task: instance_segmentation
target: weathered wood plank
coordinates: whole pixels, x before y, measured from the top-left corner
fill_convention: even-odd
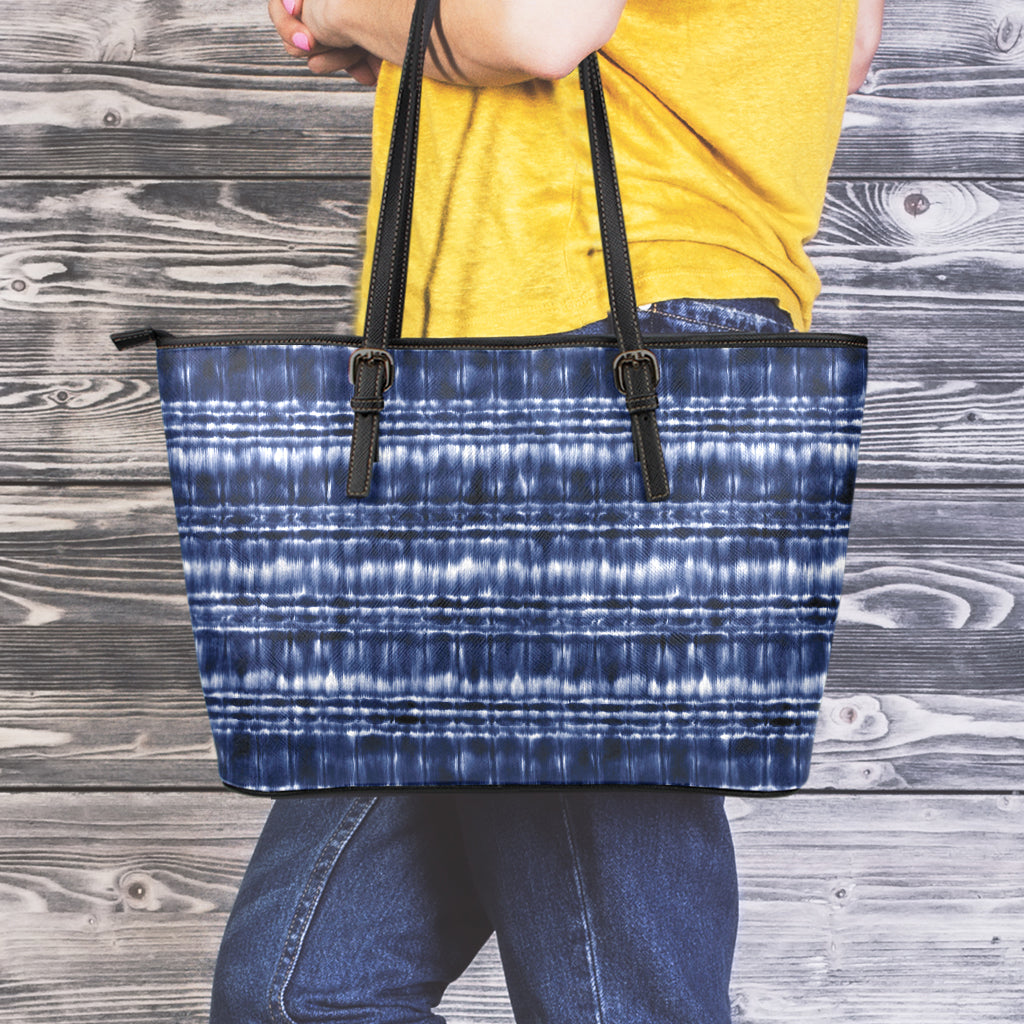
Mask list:
[[[823,1020],[864,1024],[960,1024],[967,1009],[973,1022],[999,1024],[1016,1019],[1024,970],[1024,802],[1021,797],[798,794],[781,799],[728,799],[742,888],[741,926],[733,980],[734,1020],[746,1024]],[[211,794],[14,794],[0,796],[0,954],[5,965],[0,1007],[19,1024],[58,1020],[197,1024],[204,1019],[213,962],[227,911],[269,805],[267,800],[227,792]],[[495,948],[492,942],[441,1005],[451,1024],[511,1024]]]
[[[976,276],[990,280],[989,288],[999,288],[1001,272],[1018,276],[1022,262],[1021,240],[1024,235],[1024,183],[1018,181],[954,180],[917,180],[901,182],[851,180],[831,181],[818,235],[808,249],[815,261],[835,259],[837,268],[826,262],[821,269],[837,284],[836,271],[848,263],[862,268],[856,282],[863,290],[871,290],[867,275],[897,276],[917,262],[947,263],[949,280],[934,278],[947,285],[946,294],[976,294],[976,286],[962,275],[954,280],[954,271],[972,267]],[[915,297],[943,298],[902,278],[898,291],[914,293]],[[1019,298],[1019,294],[1010,290],[1011,294],[989,298]]]
[[[219,786],[215,757],[196,668],[193,637],[189,626],[106,627],[53,624],[38,629],[0,626],[0,788],[83,786],[117,788],[184,789]]]
[[[833,168],[834,176],[902,177],[927,175],[955,177],[1017,177],[1022,153],[1024,117],[1018,100],[1024,87],[1024,74],[1019,67],[892,69],[876,66],[859,93],[848,99]]]
[[[152,353],[115,354],[106,336],[110,329],[150,321],[188,334],[238,330],[345,331],[351,314],[350,294],[359,257],[365,182],[9,182],[0,201],[0,229],[7,240],[0,258],[0,302],[8,327],[0,346],[7,368],[0,395],[9,424],[0,443],[0,474],[7,479],[161,479],[166,472]],[[1024,479],[1024,375],[1015,343],[1020,333],[1019,282],[1024,265],[1024,184],[995,182],[834,183],[815,252],[826,283],[817,323],[872,334],[871,387],[861,465],[862,481],[1017,482]],[[980,316],[947,326],[951,308],[970,298]],[[863,307],[840,315],[834,311],[858,303]]]
[[[1019,937],[1020,900],[1024,894],[1024,847],[1016,834],[1024,809],[1020,796],[998,797],[989,803],[968,798],[893,797],[891,801],[865,796],[772,801],[730,801],[745,901],[741,916],[745,933],[774,937],[773,947],[756,945],[757,953],[802,971],[794,986],[766,988],[745,944],[741,944],[735,991],[734,1021],[851,1021],[959,1021],[992,1015],[994,1020],[1013,1020],[1024,982],[1024,946]],[[784,912],[785,904],[798,893],[805,913],[796,921]],[[991,971],[1000,979],[994,992],[982,978]],[[814,934],[819,927],[829,932],[824,942]],[[751,832],[743,826],[749,809]]]
[[[331,307],[350,294],[361,253],[366,196],[365,181],[275,181],[10,181],[0,196],[0,227],[5,241],[0,273],[7,284],[1,304],[12,312],[82,311],[82,304],[127,316],[172,310],[179,315],[215,309],[220,315],[241,304],[251,314],[263,305]],[[977,297],[982,281],[987,302],[1018,302],[1024,231],[1024,183],[989,181],[958,182],[929,180],[886,182],[832,181],[818,236],[809,248],[831,293],[889,294],[917,302]]]
[[[56,793],[32,806],[19,797],[5,796],[0,854],[0,960],[4,965],[0,1016],[20,1023],[59,1021],[201,1022],[205,1017],[213,959],[240,876],[270,804],[225,793],[213,799],[195,793],[186,798],[131,794],[111,797]]]
[[[361,256],[366,196],[365,181],[329,180],[305,181],[55,181],[20,180],[6,183],[0,198],[0,232],[4,238],[0,275],[5,282],[0,307],[11,312],[83,314],[83,305],[111,317],[215,314],[220,318],[244,310],[249,320],[264,307],[306,308],[310,317],[332,309],[328,323],[338,320],[337,302],[349,299]],[[1024,182],[917,180],[902,182],[832,181],[819,232],[809,251],[821,270],[827,293],[895,297],[916,303],[984,298],[987,302],[1020,304],[1019,282],[1024,265]]]
[[[6,143],[0,151],[0,174],[24,176],[28,167],[42,177],[143,176],[191,178],[312,176],[319,177],[365,177],[369,169],[369,133],[373,94],[344,78],[315,76],[296,70],[281,74],[219,74],[208,70],[182,71],[117,64],[63,67],[39,64],[0,74],[0,119]]]
[[[831,294],[866,293],[899,301],[940,301],[968,295],[995,304],[1020,302],[1019,282],[1024,268],[1024,189],[1020,183],[915,181],[906,183],[833,182],[818,238],[808,249]]]
[[[889,0],[886,4],[882,40],[875,62],[879,68],[929,68],[940,82],[943,68],[966,68],[1024,66],[1024,10],[1018,0],[973,0],[968,5],[957,0]]]
[[[92,64],[26,64],[0,74],[0,121],[5,127],[5,145],[0,152],[0,174],[22,175],[29,166],[44,178],[95,175],[167,176],[169,166],[176,177],[225,177],[364,176],[368,171],[369,113],[373,93],[336,76],[319,77],[288,67],[279,74],[170,69],[113,62]],[[875,70],[860,94],[850,98],[833,170],[836,176],[903,177],[925,176],[1018,177],[1024,148],[1023,74],[1017,66],[994,66],[981,68]]]
[[[1021,34],[1024,27],[1024,13],[1018,0],[975,0],[968,4],[955,0],[890,0],[886,5],[884,30],[877,60],[879,67],[892,68],[1008,67],[1024,65],[1024,41]]]
[[[42,59],[75,63],[119,63],[131,61],[143,65],[207,68],[220,65],[293,65],[297,62],[287,56],[263,8],[247,0],[224,0],[208,10],[200,4],[175,0],[149,0],[142,4],[128,0],[113,0],[100,8],[86,0],[40,0],[30,11],[23,9],[12,10],[0,42],[0,62],[17,65]]]
[[[341,329],[340,315],[347,317],[361,255],[367,184],[359,181],[199,181],[9,182],[0,193],[0,231],[4,239],[0,276],[7,286],[0,297],[0,310],[40,315],[65,314],[65,332],[91,321],[112,325],[144,318],[168,319],[170,330],[182,312],[213,324],[234,313],[251,328],[261,315],[325,316],[327,324]],[[113,352],[101,331],[104,356]]]

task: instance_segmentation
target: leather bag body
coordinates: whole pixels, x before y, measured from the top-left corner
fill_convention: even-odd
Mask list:
[[[795,789],[806,781],[843,577],[866,383],[867,342],[860,336],[827,334],[640,336],[596,56],[582,64],[615,335],[445,339],[400,338],[422,60],[437,0],[417,4],[401,87],[364,336],[176,337],[150,329],[114,336],[119,348],[154,340],[170,471],[199,670],[224,783],[267,792],[357,786],[646,784],[768,791]]]

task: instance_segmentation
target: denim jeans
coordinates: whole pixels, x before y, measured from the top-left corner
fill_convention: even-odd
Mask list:
[[[437,1024],[444,1019],[433,1012],[449,984],[461,974],[492,933],[496,935],[516,1024],[729,1024],[728,986],[737,926],[738,893],[732,842],[720,794],[693,790],[604,786],[499,789],[331,791],[290,794],[275,800],[242,882],[222,940],[213,983],[211,1024]],[[641,326],[648,334],[717,331],[784,332],[792,326],[771,300],[683,301],[659,302],[640,311]],[[609,329],[604,321],[582,329],[593,334]]]

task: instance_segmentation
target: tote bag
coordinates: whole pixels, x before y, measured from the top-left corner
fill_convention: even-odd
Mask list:
[[[120,349],[154,341],[171,479],[198,664],[222,779],[231,786],[267,792],[356,786],[648,784],[770,791],[796,788],[806,781],[842,582],[866,383],[867,343],[861,336],[811,333],[641,336],[597,56],[581,64],[614,335],[429,339],[401,338],[423,59],[438,0],[419,0],[413,17],[388,160],[364,335],[178,337],[148,327],[111,336]]]

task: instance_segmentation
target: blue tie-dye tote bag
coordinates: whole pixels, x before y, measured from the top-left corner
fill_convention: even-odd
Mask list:
[[[364,336],[177,337],[150,328],[114,335],[119,348],[154,340],[170,470],[199,668],[224,783],[261,792],[370,785],[653,784],[769,791],[796,788],[806,780],[842,581],[866,382],[866,339],[818,334],[640,336],[597,57],[581,64],[615,335],[429,340],[400,338],[423,54],[438,0],[421,0],[416,9],[398,102]]]

